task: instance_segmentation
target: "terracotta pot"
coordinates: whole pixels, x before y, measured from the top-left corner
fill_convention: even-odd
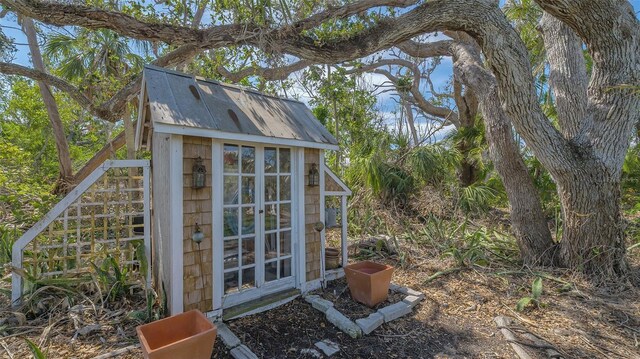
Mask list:
[[[217,333],[217,329],[215,325],[208,320],[198,309],[186,312],[147,324],[139,326],[136,329],[141,345],[144,357],[150,359],[207,359],[211,358],[212,353]]]
[[[340,256],[340,252],[338,249],[332,248],[325,248],[325,259],[326,269],[335,269],[339,267],[340,265],[341,260]]]
[[[369,261],[364,261],[348,265],[344,269],[346,278],[351,295],[355,300],[368,306],[373,307],[387,299],[389,287],[393,272],[394,267]]]

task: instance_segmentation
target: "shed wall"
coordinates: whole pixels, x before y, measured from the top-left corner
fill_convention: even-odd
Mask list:
[[[212,311],[212,199],[211,176],[212,150],[211,139],[185,136],[183,140],[183,256],[183,289],[184,311],[198,309],[203,312]],[[202,158],[207,171],[207,177],[204,188],[196,189],[191,188],[192,184],[192,169],[197,157]],[[193,242],[192,237],[197,222],[205,237],[199,246]]]
[[[169,177],[170,135],[162,133],[153,133],[152,148],[152,212],[152,272],[155,288],[164,288],[168,291],[171,289],[170,280],[171,276],[169,272],[170,266],[170,221],[169,206],[160,204],[167,204],[170,202],[169,193]],[[170,294],[166,293],[169,298]]]
[[[312,164],[319,165],[320,157],[320,150],[306,148],[304,157],[305,209],[305,239],[306,261],[306,280],[309,281],[320,278],[321,235],[314,228],[314,223],[321,221],[320,214],[320,186],[311,187],[307,186],[308,180],[308,174]]]

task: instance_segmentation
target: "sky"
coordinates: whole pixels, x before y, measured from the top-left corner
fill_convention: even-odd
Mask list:
[[[26,39],[18,24],[14,15],[9,14],[0,20],[0,25],[5,35],[15,39],[15,43],[18,50],[13,62],[24,66],[31,67]],[[398,109],[396,93],[392,91],[384,92],[379,90],[374,93],[378,100],[378,109],[382,117],[388,122],[392,122]],[[445,88],[449,82],[452,72],[452,63],[450,58],[444,58],[442,62],[432,74],[432,81],[437,90],[441,90]],[[387,80],[383,75],[375,74],[364,74],[363,81],[373,88],[383,85]],[[310,99],[307,93],[303,89],[295,87],[287,93],[296,97],[303,102],[308,103]],[[638,16],[640,16],[640,0],[631,0],[630,2],[634,8]],[[43,25],[46,29],[52,31],[59,31],[55,26]],[[426,125],[426,120],[417,125],[423,129]],[[433,37],[432,41],[439,39]],[[203,20],[205,24],[208,22]]]

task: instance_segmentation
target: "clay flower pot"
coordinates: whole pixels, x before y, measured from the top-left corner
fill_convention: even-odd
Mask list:
[[[212,353],[217,333],[217,328],[198,310],[193,310],[173,316],[147,324],[139,326],[136,329],[141,345],[144,357],[150,359],[207,359],[211,358]]]
[[[373,307],[387,299],[389,287],[394,267],[369,261],[364,261],[348,265],[344,269],[347,282],[351,295],[355,300],[368,306]]]
[[[338,249],[332,248],[325,248],[325,257],[326,269],[335,269],[340,267],[341,260],[340,256],[340,252]]]

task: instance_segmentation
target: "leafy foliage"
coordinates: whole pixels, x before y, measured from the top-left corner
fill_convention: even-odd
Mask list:
[[[528,306],[534,305],[538,307],[542,305],[540,299],[543,293],[543,285],[542,278],[538,276],[532,283],[530,296],[523,297],[517,302],[516,306],[516,310],[520,312],[524,311]]]

